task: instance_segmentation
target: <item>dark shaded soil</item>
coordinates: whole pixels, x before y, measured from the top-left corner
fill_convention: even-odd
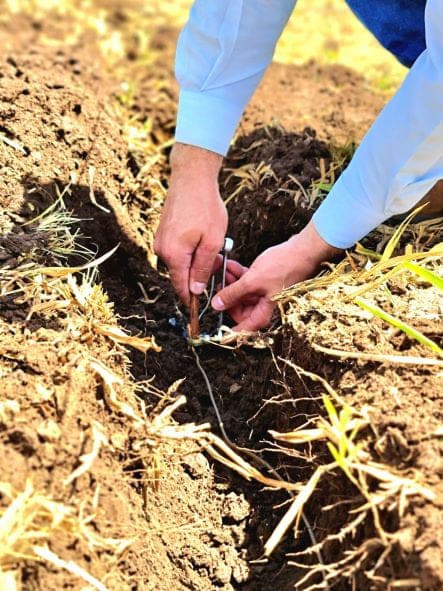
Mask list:
[[[147,486],[143,483],[124,421],[108,412],[96,376],[76,370],[78,355],[94,355],[121,376],[129,369],[124,355],[112,350],[105,339],[80,344],[69,333],[63,316],[27,320],[28,306],[5,297],[0,314],[0,398],[20,400],[20,418],[2,426],[1,478],[20,486],[30,473],[37,484],[62,501],[72,497],[60,486],[82,452],[80,434],[94,418],[104,424],[115,441],[114,449],[105,450],[73,494],[75,502],[92,499],[97,482],[103,490],[94,524],[106,536],[139,536],[110,576],[106,553],[94,557],[84,548],[57,547],[59,552],[85,566],[112,589],[154,590],[191,589],[196,591],[292,589],[302,571],[287,565],[287,554],[305,548],[310,541],[304,530],[296,543],[290,533],[268,564],[252,564],[284,512],[287,495],[263,490],[208,460],[193,444],[160,447],[154,451]],[[120,243],[119,251],[101,267],[100,278],[123,325],[131,334],[154,335],[162,349],[161,353],[130,353],[130,371],[137,385],[149,379],[157,389],[166,390],[176,379],[187,378],[179,390],[188,396],[188,405],[174,415],[181,423],[210,421],[217,430],[214,412],[200,374],[180,329],[171,326],[170,318],[182,320],[169,282],[149,265],[147,227],[152,189],[140,190],[135,178],[143,164],[143,155],[129,155],[113,105],[116,86],[105,74],[94,47],[62,49],[46,47],[38,42],[39,28],[21,23],[24,39],[33,39],[33,52],[24,49],[21,37],[2,30],[6,48],[0,71],[0,132],[23,146],[24,153],[0,142],[0,217],[7,264],[41,247],[19,225],[47,206],[70,181],[64,203],[76,213],[82,233],[100,254]],[[238,444],[257,449],[269,448],[269,428],[284,432],[304,423],[306,418],[321,411],[319,384],[295,375],[275,360],[280,354],[325,378],[354,405],[370,404],[380,443],[373,456],[396,468],[420,471],[426,483],[441,492],[441,460],[438,440],[424,437],[442,421],[438,371],[337,360],[314,350],[311,344],[322,334],[324,345],[346,347],[349,334],[358,349],[377,341],[397,347],[399,337],[369,323],[358,321],[325,306],[311,309],[308,302],[294,325],[277,335],[271,350],[201,348],[200,352],[230,437]],[[272,67],[246,117],[243,130],[231,152],[226,168],[265,164],[271,173],[252,188],[241,188],[230,204],[232,234],[237,244],[236,256],[246,263],[263,249],[299,229],[310,217],[313,205],[303,201],[303,194],[329,165],[331,152],[324,140],[358,139],[383,101],[362,87],[362,80],[347,70],[310,65],[305,68]],[[356,573],[338,583],[336,589],[382,590],[397,579],[420,578],[423,591],[438,591],[442,585],[440,516],[442,506],[416,501],[401,521],[387,513],[385,526],[398,535],[390,559],[381,563],[372,582],[363,574],[375,566],[383,548],[371,550]],[[167,57],[162,66],[142,73],[132,109],[139,121],[153,116],[153,143],[163,144],[173,130],[175,90],[170,82],[171,32],[163,30],[154,39],[154,47]],[[321,487],[305,511],[319,540],[348,523],[349,509],[362,500],[339,473]],[[24,583],[24,589],[82,588],[76,579],[38,565]],[[312,469],[304,457],[289,457],[274,450],[263,454],[283,476],[297,480],[308,476]],[[57,445],[41,441],[35,433],[42,419],[51,417],[64,431]],[[374,536],[372,523],[361,526],[349,543],[351,548]],[[240,180],[224,170],[222,180],[226,197],[237,190]],[[166,187],[168,167],[161,159],[149,173]],[[56,402],[47,400],[44,407],[37,398],[37,382],[55,394]],[[111,210],[109,214],[91,203],[90,166],[94,166],[93,191],[98,202]],[[137,48],[128,50],[128,73],[137,70]],[[154,394],[144,394],[150,413],[158,401]],[[341,548],[331,544],[324,558],[334,559]],[[331,512],[318,509],[346,500]],[[305,95],[305,110],[294,94]],[[140,284],[154,301],[146,303]],[[67,408],[60,415],[57,411],[61,399]],[[270,126],[275,114],[282,126]],[[411,354],[424,353],[411,344]],[[282,100],[274,100],[277,86]],[[433,323],[428,334],[439,331]],[[122,433],[124,445],[116,445]],[[357,105],[363,113],[358,121]]]
[[[265,249],[286,240],[299,231],[307,224],[315,209],[308,196],[312,183],[321,177],[321,169],[328,172],[331,162],[331,154],[325,142],[317,139],[315,131],[307,127],[302,133],[293,133],[277,127],[258,127],[246,135],[240,136],[230,152],[221,181],[224,196],[231,200],[228,205],[230,221],[229,232],[236,240],[236,255],[243,263],[248,265]],[[247,176],[245,180],[240,176],[244,170]]]

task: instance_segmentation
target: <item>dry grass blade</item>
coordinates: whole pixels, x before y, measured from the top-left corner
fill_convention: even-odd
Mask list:
[[[100,265],[114,254],[119,245],[117,244],[114,248],[97,259],[76,267],[46,267],[36,266],[33,262],[22,266],[13,272],[11,269],[0,269],[0,274],[9,275],[13,275],[12,279],[17,278],[26,277],[45,276],[57,279],[62,279],[74,273],[78,273],[92,269]]]
[[[85,274],[82,283],[78,284],[74,277],[70,274],[67,278],[67,282],[71,293],[74,297],[84,316],[84,322],[97,333],[107,337],[117,343],[130,346],[144,353],[150,350],[160,352],[161,348],[156,343],[154,337],[140,337],[129,335],[122,330],[119,326],[110,324],[108,322],[115,320],[113,309],[113,304],[109,302],[100,285],[96,283],[94,275],[89,274]]]
[[[256,479],[257,474],[255,469],[251,466],[244,467],[243,462],[238,463],[228,458],[219,452],[216,448],[211,445],[206,445],[205,449],[209,454],[212,458],[224,465],[235,472],[236,472],[246,480]]]
[[[81,476],[90,470],[95,460],[98,456],[102,447],[109,444],[107,439],[103,431],[103,427],[97,421],[93,421],[90,427],[90,437],[92,441],[92,448],[90,452],[80,456],[80,465],[64,480],[64,484],[68,485]]]
[[[154,337],[144,337],[144,338],[128,335],[120,328],[116,326],[104,325],[96,323],[95,322],[94,327],[97,332],[120,344],[128,345],[144,353],[150,350],[157,352],[161,352],[161,347],[156,344]]]
[[[437,499],[437,494],[431,489],[420,484],[414,480],[401,476],[384,466],[373,462],[365,463],[361,462],[351,462],[350,467],[361,472],[366,473],[382,483],[393,485],[394,489],[399,489],[404,488],[407,495],[417,495],[422,497],[431,502],[435,502]]]
[[[31,272],[33,273],[45,275],[56,278],[62,278],[72,274],[87,270],[98,266],[111,257],[115,253],[119,246],[118,245],[100,257],[83,265],[75,267],[41,267],[36,269],[32,269]],[[25,275],[30,274],[30,271],[24,271],[20,274]]]
[[[393,253],[399,242],[402,235],[411,221],[427,204],[424,204],[413,211],[406,217],[396,230],[388,242],[384,250],[380,260],[384,262],[388,260],[392,257]]]
[[[422,357],[410,356],[364,353],[329,348],[313,343],[312,346],[315,350],[338,357],[354,359],[365,361],[373,361],[383,363],[395,363],[402,364],[423,365],[443,367],[443,360]]]
[[[408,324],[386,312],[377,306],[360,298],[355,298],[355,302],[362,308],[372,314],[387,322],[396,328],[401,330],[410,337],[424,345],[430,349],[439,356],[443,357],[443,350],[436,343]]]
[[[89,188],[89,197],[91,202],[94,206],[108,214],[111,214],[111,210],[99,204],[96,200],[93,186],[94,182],[95,168],[94,166],[89,166],[88,170]]]
[[[393,257],[387,260],[381,260],[368,269],[363,272],[359,278],[362,281],[366,281],[383,271],[393,268],[400,264],[411,261],[419,260],[430,261],[437,259],[443,256],[443,243],[439,243],[429,250],[425,252],[413,252]]]
[[[91,367],[101,378],[103,382],[104,388],[105,399],[110,408],[116,412],[122,414],[131,419],[137,424],[140,425],[144,424],[144,421],[140,414],[127,402],[119,400],[116,392],[115,387],[124,383],[123,379],[114,373],[100,361],[92,358],[88,361]]]
[[[389,583],[388,591],[396,589],[412,588],[421,589],[421,585],[422,581],[416,578],[411,578],[407,579],[400,579]]]
[[[404,272],[404,267],[400,264],[385,273],[380,275],[379,277],[371,280],[347,294],[348,295],[343,296],[343,301],[351,301],[355,298],[375,289],[376,288],[387,284],[388,281],[392,279],[396,276]]]
[[[331,438],[337,442],[338,440],[338,433],[333,429],[329,429],[322,420],[320,427],[313,429],[298,429],[291,432],[283,433],[271,430],[269,432],[275,439],[292,444],[302,444],[329,438]],[[362,429],[369,424],[369,420],[357,419],[350,419],[345,428],[345,432],[351,432]]]
[[[206,436],[210,444],[208,448],[209,453],[213,453],[217,454],[217,459],[235,470],[248,480],[254,479],[259,482],[271,488],[296,491],[300,491],[300,484],[288,482],[282,479],[280,480],[269,478],[265,476],[247,462],[227,444],[224,440],[212,433],[207,433]],[[224,455],[220,455],[214,448],[218,448]]]
[[[278,180],[270,165],[264,162],[260,162],[258,165],[254,163],[249,163],[235,169],[226,169],[226,171],[231,173],[227,178],[224,185],[227,185],[230,179],[234,177],[241,179],[236,190],[225,199],[224,203],[226,206],[245,189],[247,191],[252,191],[258,188],[266,179],[272,177],[276,182]]]
[[[66,561],[62,559],[49,549],[50,548],[39,546],[33,546],[33,551],[36,556],[57,567],[71,573],[80,578],[99,591],[108,591],[108,588],[97,579],[90,574],[73,561]]]
[[[316,488],[321,477],[326,471],[333,469],[336,465],[332,464],[328,466],[318,467],[307,483],[303,487],[278,525],[271,536],[264,545],[264,555],[268,557],[271,555],[291,525],[295,522],[295,528],[297,530],[304,506]]]

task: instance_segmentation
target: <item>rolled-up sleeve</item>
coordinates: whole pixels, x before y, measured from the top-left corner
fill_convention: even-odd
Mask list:
[[[399,90],[382,111],[357,150],[352,160],[314,216],[313,221],[319,233],[329,244],[341,248],[348,248],[392,215],[403,213],[414,206],[443,176],[443,2],[439,0],[428,0],[425,13],[426,35],[426,49],[415,62]]]
[[[196,0],[191,10],[190,17],[179,38],[176,57],[176,76],[180,86],[180,93],[176,132],[176,141],[202,147],[220,154],[225,155],[245,107],[272,59],[276,43],[295,5],[295,0]]]

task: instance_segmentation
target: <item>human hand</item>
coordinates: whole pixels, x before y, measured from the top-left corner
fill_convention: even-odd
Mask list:
[[[228,261],[226,280],[229,285],[212,298],[212,307],[218,311],[227,310],[237,324],[233,329],[237,331],[255,331],[269,325],[276,304],[270,298],[289,286],[313,276],[318,270],[321,263],[338,255],[341,251],[331,246],[320,237],[312,222],[299,234],[294,236],[286,242],[268,249],[259,256],[253,263],[249,269],[234,261]]]
[[[222,156],[197,147],[180,144],[176,144],[171,155],[171,166],[172,170],[170,186],[154,244],[154,251],[168,266],[172,283],[183,302],[189,306],[190,292],[199,295],[203,292],[210,276],[217,255],[223,245],[228,221],[227,211],[220,196],[218,185],[218,175],[222,161]]]

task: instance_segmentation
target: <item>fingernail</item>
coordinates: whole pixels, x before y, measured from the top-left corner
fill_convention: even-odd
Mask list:
[[[212,306],[215,310],[220,311],[224,310],[225,309],[225,305],[221,298],[219,296],[215,296],[212,300]]]
[[[201,295],[204,291],[206,287],[205,283],[193,281],[190,286],[190,290],[193,294],[197,295]]]

